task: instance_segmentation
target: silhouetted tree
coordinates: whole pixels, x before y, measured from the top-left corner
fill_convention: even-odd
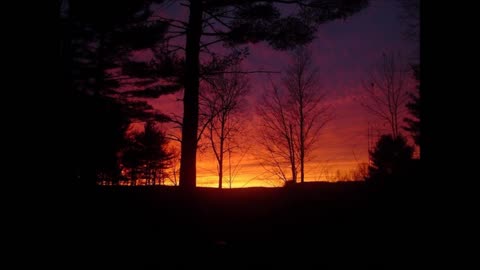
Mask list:
[[[138,179],[142,179],[142,146],[137,140],[138,137],[140,137],[140,132],[135,131],[128,135],[128,142],[127,146],[123,149],[122,156],[122,160],[123,172],[125,177],[132,186],[136,185]]]
[[[420,128],[421,124],[420,121],[421,117],[420,108],[421,99],[420,80],[420,72],[419,55],[418,51],[420,48],[419,44],[420,38],[420,0],[398,0],[402,11],[401,18],[404,24],[404,36],[406,40],[415,42],[415,56],[413,60],[413,64],[410,65],[414,75],[417,84],[416,89],[416,93],[410,93],[409,96],[410,101],[406,105],[411,116],[404,119],[407,125],[402,128],[410,133],[416,145],[420,148]]]
[[[129,54],[134,48],[132,40],[128,38],[130,32],[133,25],[144,25],[146,19],[150,14],[147,8],[152,1],[134,0],[128,0],[121,3],[109,0],[100,2],[89,0],[82,1],[76,0],[68,0],[63,12],[64,34],[70,38],[64,42],[70,50],[71,65],[67,72],[73,74],[74,90],[98,94],[113,94],[119,83],[115,75],[107,72],[113,68],[118,67],[123,57]],[[160,29],[157,34],[161,37],[164,29]],[[163,28],[167,27],[164,23]]]
[[[214,59],[217,55],[211,52],[208,47],[221,42],[228,47],[235,48],[236,45],[266,41],[274,48],[284,50],[312,41],[315,30],[317,26],[328,21],[340,18],[345,18],[357,12],[367,6],[368,0],[333,1],[317,0],[275,1],[244,1],[193,0],[189,1],[179,1],[181,5],[189,10],[188,21],[182,21],[177,18],[162,18],[176,29],[172,36],[186,35],[184,51],[185,49],[184,92],[183,102],[184,106],[182,128],[180,182],[181,186],[191,188],[196,186],[196,157],[198,134],[199,100],[199,81],[205,70],[201,68],[200,54],[204,53]],[[289,6],[288,12],[283,12],[284,8],[279,6]]]
[[[266,155],[263,159],[265,164],[262,163],[262,166],[285,182],[289,181],[296,182],[297,174],[297,166],[294,142],[293,127],[287,111],[285,98],[277,87],[273,84],[271,91],[265,93],[258,109],[262,122],[261,143],[266,151]],[[284,168],[287,167],[291,173],[289,178]]]
[[[171,147],[168,151],[171,155],[171,157],[168,162],[168,167],[170,168],[170,172],[167,175],[167,177],[174,186],[178,186],[179,178],[180,157],[180,150],[174,147]]]
[[[319,89],[318,72],[312,61],[312,54],[305,48],[299,48],[292,54],[291,63],[286,70],[282,82],[285,89],[283,91],[274,86],[271,93],[267,93],[259,109],[264,129],[262,130],[263,144],[267,148],[269,162],[275,169],[277,175],[286,180],[286,175],[279,166],[283,166],[279,159],[288,159],[291,172],[292,182],[296,183],[298,167],[300,170],[300,180],[304,183],[306,158],[318,144],[320,131],[331,118],[329,107],[322,103],[326,95]]]
[[[407,108],[411,115],[411,117],[406,117],[404,120],[407,126],[403,127],[406,131],[410,132],[414,141],[417,146],[420,146],[420,117],[421,113],[420,112],[421,108],[420,101],[421,101],[420,96],[420,69],[419,65],[412,65],[412,66],[417,84],[416,88],[417,92],[416,94],[412,93],[409,94],[410,100],[406,105]]]
[[[399,59],[395,57],[393,53],[388,54],[383,54],[383,59],[372,71],[369,78],[363,82],[363,88],[365,92],[365,100],[361,103],[372,115],[378,118],[384,123],[388,125],[390,130],[390,134],[395,138],[400,135],[400,126],[405,105],[408,97],[407,80],[408,73],[407,68],[399,64]]]
[[[132,99],[140,98],[144,100],[155,99],[163,95],[176,93],[182,89],[181,81],[183,80],[182,69],[183,64],[183,59],[174,52],[168,51],[163,44],[164,40],[158,40],[159,44],[153,44],[150,49],[152,53],[152,57],[141,59],[131,56],[124,60],[121,65],[118,73],[117,78],[121,80],[120,86],[121,90],[120,95],[125,98]],[[158,112],[149,118],[159,121],[171,121],[170,117],[168,117]],[[145,34],[155,35],[155,33],[148,33]],[[152,110],[151,106],[149,109]]]
[[[352,176],[352,180],[365,180],[367,179],[369,174],[368,170],[368,163],[364,162],[358,164],[357,165],[356,169],[352,170],[351,174]]]
[[[390,179],[397,179],[403,176],[406,176],[412,163],[413,148],[407,144],[406,140],[403,136],[399,135],[396,138],[391,135],[382,135],[373,150],[369,152],[372,164],[369,167],[369,180],[374,181],[384,181]]]
[[[140,0],[115,1],[71,0],[64,0],[60,6],[60,16],[62,28],[61,55],[63,60],[62,87],[73,94],[75,121],[72,122],[76,130],[82,127],[83,131],[75,133],[75,145],[92,145],[83,149],[97,148],[99,152],[103,146],[99,140],[90,140],[80,134],[87,133],[96,134],[97,137],[112,135],[111,141],[116,141],[115,136],[123,136],[126,129],[123,122],[116,127],[112,126],[115,120],[102,126],[95,124],[96,119],[88,117],[93,113],[100,114],[112,114],[108,111],[102,111],[97,107],[93,107],[83,102],[87,99],[97,102],[105,101],[116,104],[115,113],[132,121],[145,121],[150,120],[165,121],[169,118],[154,110],[147,101],[132,99],[138,97],[157,97],[159,89],[167,93],[180,88],[171,83],[162,88],[157,85],[152,91],[152,79],[140,76],[138,69],[131,68],[131,55],[136,51],[152,47],[156,47],[158,43],[162,42],[168,26],[166,22],[150,20],[152,13],[150,7],[152,3],[163,1]],[[90,155],[81,158],[85,161],[97,159],[94,152],[88,152],[81,149],[75,156]],[[135,89],[124,88],[130,84],[131,79],[135,83]],[[86,171],[78,166],[79,162],[75,162],[77,171]],[[115,132],[104,131],[106,127],[111,127]],[[157,72],[156,79],[166,72]],[[107,105],[104,110],[112,110]]]
[[[111,182],[117,182],[120,174],[120,161],[118,158],[119,153],[125,145],[124,135],[130,123],[122,109],[122,104],[115,99],[102,96],[94,96],[83,94],[79,94],[74,101],[74,123],[72,132],[75,136],[73,141],[76,173],[77,180],[82,184],[95,184],[99,180]]]
[[[293,54],[291,65],[287,68],[285,77],[283,79],[283,83],[288,92],[293,112],[294,126],[296,127],[295,134],[295,141],[294,146],[299,157],[300,169],[300,179],[303,184],[305,175],[305,158],[313,149],[314,144],[318,143],[319,132],[331,118],[328,111],[329,107],[321,103],[326,95],[319,89],[318,74],[318,70],[313,66],[312,55],[306,48],[300,48]]]
[[[148,121],[145,125],[145,130],[142,137],[138,139],[142,145],[144,149],[145,173],[144,173],[146,184],[151,184],[155,185],[157,183],[157,179],[160,180],[160,184],[163,184],[166,177],[166,171],[170,163],[170,159],[174,156],[168,151],[167,146],[168,142],[165,135],[164,131],[160,130],[153,121]]]
[[[325,180],[329,181],[333,181],[335,182],[342,181],[340,182],[349,181],[364,181],[368,179],[369,173],[369,168],[368,163],[364,162],[360,162],[362,163],[358,163],[356,167],[347,171],[342,171],[338,169],[336,171],[334,174],[330,174],[330,176],[328,172],[325,173],[327,179]]]
[[[66,31],[70,38],[71,73],[73,74],[73,87],[74,91],[80,91],[98,95],[105,95],[119,99],[125,104],[125,111],[133,121],[145,121],[153,119],[159,121],[164,121],[169,119],[158,112],[154,111],[152,106],[146,102],[131,98],[155,98],[162,94],[167,94],[180,89],[179,85],[168,79],[174,69],[171,63],[176,61],[175,55],[165,53],[160,49],[168,29],[168,24],[160,20],[151,20],[153,13],[150,9],[152,3],[162,1],[142,0],[128,0],[121,3],[117,1],[69,0],[66,19],[69,31]],[[147,49],[155,49],[154,60],[148,65],[140,61],[135,61],[134,53]],[[159,78],[167,79],[169,83],[158,84]]]
[[[167,141],[164,132],[159,129],[153,121],[149,121],[145,123],[144,132],[135,132],[131,138],[131,142],[123,154],[123,164],[128,170],[129,177],[133,186],[138,178],[144,179],[146,185],[153,185],[157,184],[157,179],[161,185],[167,177],[166,172],[170,164],[170,161],[174,155],[167,150]]]
[[[249,84],[245,74],[238,73],[240,67],[236,66],[229,70],[233,73],[227,73],[221,74],[211,80],[210,87],[205,87],[200,95],[201,110],[204,110],[211,120],[209,122],[207,126],[207,132],[206,136],[210,143],[211,148],[215,156],[217,163],[219,188],[222,188],[224,171],[225,155],[227,153],[231,154],[231,143],[233,139],[238,133],[242,127],[240,120],[240,116],[241,110],[245,102],[244,97],[248,94],[249,88]]]

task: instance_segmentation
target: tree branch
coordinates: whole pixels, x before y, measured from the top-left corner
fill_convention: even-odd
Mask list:
[[[217,39],[217,40],[202,44],[201,44],[200,48],[203,49],[201,48],[205,48],[209,46],[217,43],[226,40],[226,38],[220,38],[222,39]]]
[[[230,31],[232,28],[220,19],[217,15],[210,13],[206,11],[204,12],[212,17],[211,18],[215,18],[214,19],[225,27],[229,29]],[[208,22],[210,18],[208,19],[206,21]]]

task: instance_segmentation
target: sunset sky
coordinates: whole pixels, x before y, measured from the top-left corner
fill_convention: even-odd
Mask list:
[[[371,1],[370,6],[351,17],[321,25],[310,48],[313,54],[315,64],[319,69],[321,89],[327,93],[327,103],[333,106],[334,118],[324,129],[319,139],[319,146],[306,167],[306,181],[323,180],[334,181],[336,172],[347,173],[360,163],[368,161],[368,125],[374,135],[382,127],[377,124],[375,119],[368,115],[358,102],[362,91],[361,81],[366,78],[373,65],[381,59],[383,52],[397,52],[410,57],[418,45],[404,39],[402,35],[403,26],[399,17],[401,11],[396,1],[390,0]],[[248,151],[240,160],[241,153],[232,154],[231,162],[238,165],[238,170],[231,187],[266,186],[280,186],[280,182],[260,165],[259,155],[260,147],[256,141],[257,123],[255,109],[256,102],[269,82],[269,74],[252,74],[249,79],[252,87],[246,114],[248,119],[247,133],[240,139]],[[250,45],[250,56],[241,64],[244,70],[254,70],[282,71],[288,63],[288,53],[271,49],[264,43]],[[197,153],[197,186],[218,186],[215,158],[208,149]],[[161,97],[153,103],[161,112],[181,114],[182,106],[175,95]],[[176,16],[186,16],[186,9],[172,7],[167,13]],[[228,187],[228,163],[226,166],[224,187]],[[272,74],[270,79],[279,84],[280,75]],[[174,133],[175,129],[168,132]],[[167,124],[164,128],[170,128]]]

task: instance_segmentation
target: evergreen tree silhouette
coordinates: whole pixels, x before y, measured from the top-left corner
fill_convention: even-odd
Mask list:
[[[391,135],[382,135],[373,150],[369,152],[372,163],[369,167],[369,180],[378,182],[401,178],[408,175],[411,164],[413,152],[413,148],[407,144],[406,139],[401,135],[396,136],[395,138]]]

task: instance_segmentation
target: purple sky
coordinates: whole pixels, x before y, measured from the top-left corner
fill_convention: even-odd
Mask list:
[[[375,119],[368,115],[363,108],[359,105],[358,96],[361,92],[361,81],[366,78],[373,65],[381,59],[383,52],[396,52],[411,56],[418,44],[405,40],[402,35],[403,27],[400,17],[400,9],[397,1],[390,0],[371,1],[370,6],[351,17],[344,20],[333,21],[320,26],[316,34],[316,38],[310,46],[316,65],[319,69],[322,90],[326,91],[328,102],[334,106],[335,119],[324,129],[323,135],[319,138],[323,141],[316,160],[318,167],[327,167],[330,173],[340,170],[344,172],[354,168],[358,163],[367,161],[367,135],[368,123],[375,127]],[[289,62],[287,52],[271,50],[266,43],[250,45],[250,55],[241,65],[247,70],[267,70],[282,71]],[[249,99],[254,102],[268,83],[268,76],[264,74],[254,74],[250,76],[252,88],[252,95]],[[254,149],[245,162],[244,171],[239,173],[245,175],[241,179],[257,179],[256,175],[260,169],[256,165]],[[162,97],[155,104],[164,111],[181,112],[181,103],[172,102],[176,97]],[[213,161],[207,157],[200,157],[198,171],[199,178],[204,177],[205,186],[209,183],[208,177],[215,168],[207,168]],[[166,14],[182,14],[186,20],[187,12],[185,8],[172,7]],[[311,178],[326,178],[318,171],[311,174]],[[252,180],[248,185],[268,185],[258,180]],[[279,84],[280,75],[271,75],[272,80]],[[255,104],[249,104],[253,115]],[[203,185],[200,179],[198,185]]]

